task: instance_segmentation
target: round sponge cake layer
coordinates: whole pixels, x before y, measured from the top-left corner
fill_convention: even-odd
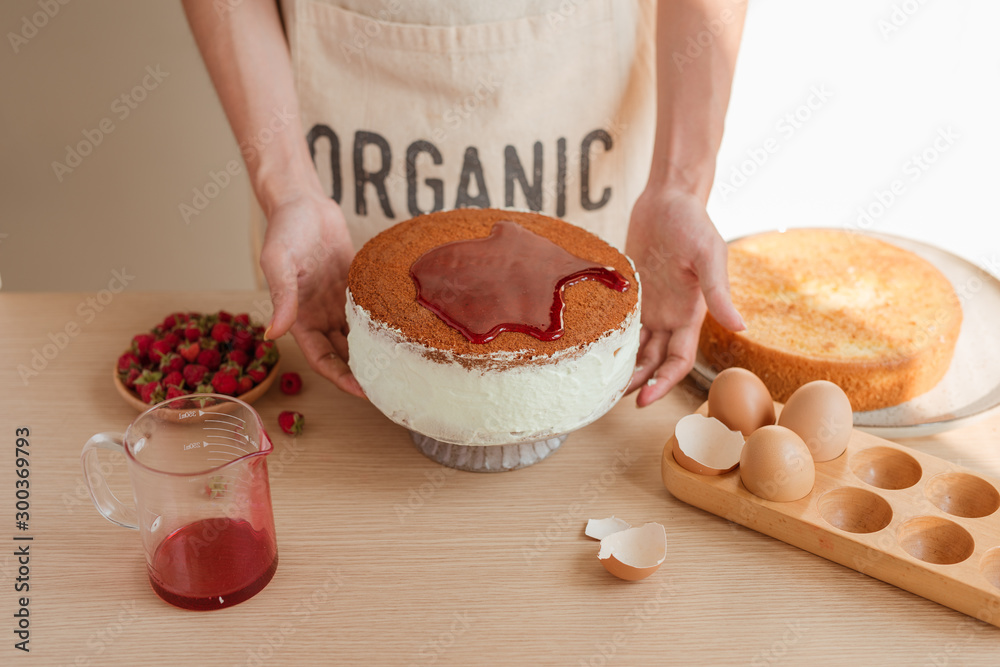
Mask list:
[[[700,348],[707,361],[716,368],[743,366],[761,377],[777,401],[784,401],[801,385],[816,379],[828,379],[845,389],[856,412],[897,405],[932,388],[947,372],[961,326],[961,305],[949,281],[929,262],[906,250],[862,234],[842,230],[796,229],[782,233],[774,232],[745,238],[730,243],[728,264],[733,300],[748,326],[744,332],[730,333],[708,315],[703,327]]]

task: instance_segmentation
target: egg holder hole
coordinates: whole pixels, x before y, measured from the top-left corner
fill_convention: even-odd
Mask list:
[[[937,507],[944,512],[956,516],[968,518],[982,518],[990,515],[1000,508],[1000,492],[985,480],[967,473],[942,473],[930,479],[924,489],[925,496]]]
[[[922,469],[919,463],[911,456],[897,450],[886,447],[871,447],[859,451],[852,456],[850,462],[851,471],[862,481],[879,489],[896,490],[908,488],[918,483],[922,475]]]
[[[942,565],[958,564],[972,556],[975,546],[973,537],[963,528],[950,520],[933,516],[919,516],[910,519],[901,524],[897,531],[897,541],[902,548],[913,557],[926,562]]]
[[[856,487],[841,487],[827,492],[818,500],[818,511],[825,521],[838,528],[848,532],[865,534],[880,531],[889,525],[893,516],[892,508],[885,499],[870,491]]]
[[[996,587],[1000,589],[1000,547],[994,547],[985,553],[980,565],[980,569],[986,579]]]

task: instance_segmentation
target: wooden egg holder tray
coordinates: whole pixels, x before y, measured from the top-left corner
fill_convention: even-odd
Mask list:
[[[994,625],[1000,627],[1000,488],[1000,482],[932,456],[854,429],[846,453],[831,461],[816,464],[815,486],[810,494],[795,502],[772,502],[751,494],[740,481],[739,469],[717,476],[702,476],[682,468],[672,456],[673,435],[663,450],[661,469],[664,486],[679,500]],[[697,411],[706,414],[706,404]]]

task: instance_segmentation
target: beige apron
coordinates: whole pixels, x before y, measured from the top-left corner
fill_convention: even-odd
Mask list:
[[[646,182],[651,158],[655,115],[654,33],[655,9],[652,0],[522,0],[510,3],[486,3],[473,0],[428,3],[362,2],[355,0],[281,0],[302,112],[300,117],[321,182],[342,207],[356,248],[386,227],[421,213],[466,206],[529,209],[562,218],[591,230],[622,248],[632,205]]]

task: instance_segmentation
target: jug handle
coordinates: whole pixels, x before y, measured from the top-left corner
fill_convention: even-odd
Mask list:
[[[138,529],[137,515],[134,507],[126,506],[111,490],[100,465],[97,449],[104,449],[118,452],[124,455],[123,434],[107,432],[93,435],[84,446],[81,455],[81,461],[87,486],[92,500],[98,511],[108,520],[124,528]]]

